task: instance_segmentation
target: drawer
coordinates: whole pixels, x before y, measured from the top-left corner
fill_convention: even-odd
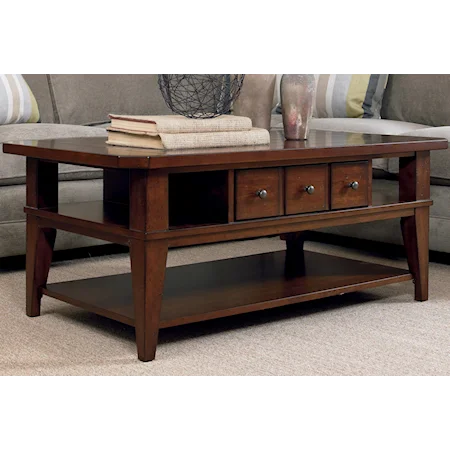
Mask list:
[[[295,214],[325,210],[329,209],[329,169],[327,164],[320,165],[288,167],[285,172],[285,200],[286,214]]]
[[[282,170],[277,168],[272,168],[268,169],[236,170],[235,201],[236,220],[241,220],[277,216],[283,214]]]
[[[331,164],[331,209],[341,209],[355,207],[368,206],[370,202],[372,178],[368,160],[363,162],[339,163]]]

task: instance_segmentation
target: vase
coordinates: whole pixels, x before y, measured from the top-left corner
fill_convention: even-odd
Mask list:
[[[310,121],[313,111],[313,105],[315,97],[316,84],[314,75],[296,75],[286,74],[282,76],[280,89],[283,124],[285,139],[292,140],[305,140],[308,138]]]
[[[235,115],[249,117],[252,121],[253,127],[262,128],[269,130],[271,121],[271,113],[274,105],[273,103],[276,80],[276,74],[271,75],[261,74],[246,74],[244,80],[239,96],[234,103],[233,111]]]

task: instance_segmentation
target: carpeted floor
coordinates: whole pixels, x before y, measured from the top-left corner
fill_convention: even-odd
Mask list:
[[[430,269],[430,301],[422,303],[413,301],[413,283],[390,285],[366,291],[283,308],[162,330],[156,360],[147,364],[137,361],[133,328],[92,314],[44,296],[41,317],[30,319],[24,313],[25,275],[23,270],[0,270],[0,375],[450,375],[450,266],[432,263]],[[168,265],[172,266],[283,249],[283,242],[274,238],[173,250],[169,254]],[[129,257],[122,254],[54,263],[50,275],[50,282],[129,272]],[[405,262],[400,259],[387,259],[362,252],[316,243],[307,243],[305,248],[405,268]]]

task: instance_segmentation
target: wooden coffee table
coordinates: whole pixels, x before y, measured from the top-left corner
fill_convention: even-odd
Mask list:
[[[430,150],[447,149],[447,140],[408,137],[326,132],[312,132],[307,142],[285,141],[281,131],[271,132],[271,146],[173,151],[150,151],[107,146],[104,138],[80,138],[4,144],[4,153],[27,156],[27,276],[26,313],[32,317],[39,315],[42,294],[47,295],[135,327],[138,356],[141,361],[154,360],[159,329],[173,326],[275,307],[413,279],[415,283],[415,300],[428,299],[428,253],[430,193]],[[303,251],[304,236],[302,231],[340,225],[369,222],[400,217],[410,271]],[[81,280],[47,285],[47,281],[57,229],[94,237],[130,247],[131,274]],[[266,236],[281,235],[286,241],[286,251],[166,269],[167,248]],[[104,201],[64,204],[58,203],[58,163],[67,163],[104,169]],[[372,158],[400,158],[399,191],[391,199],[372,192]]]

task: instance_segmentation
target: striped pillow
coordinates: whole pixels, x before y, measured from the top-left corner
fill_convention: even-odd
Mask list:
[[[37,123],[39,120],[39,112],[36,100],[27,83],[21,75],[8,75],[0,74],[0,125],[23,123]]]
[[[380,111],[385,88],[387,83],[388,75],[343,75],[324,75],[315,75],[316,79],[316,95],[313,116],[317,118],[380,118]],[[281,108],[277,107],[277,112],[281,112]]]

